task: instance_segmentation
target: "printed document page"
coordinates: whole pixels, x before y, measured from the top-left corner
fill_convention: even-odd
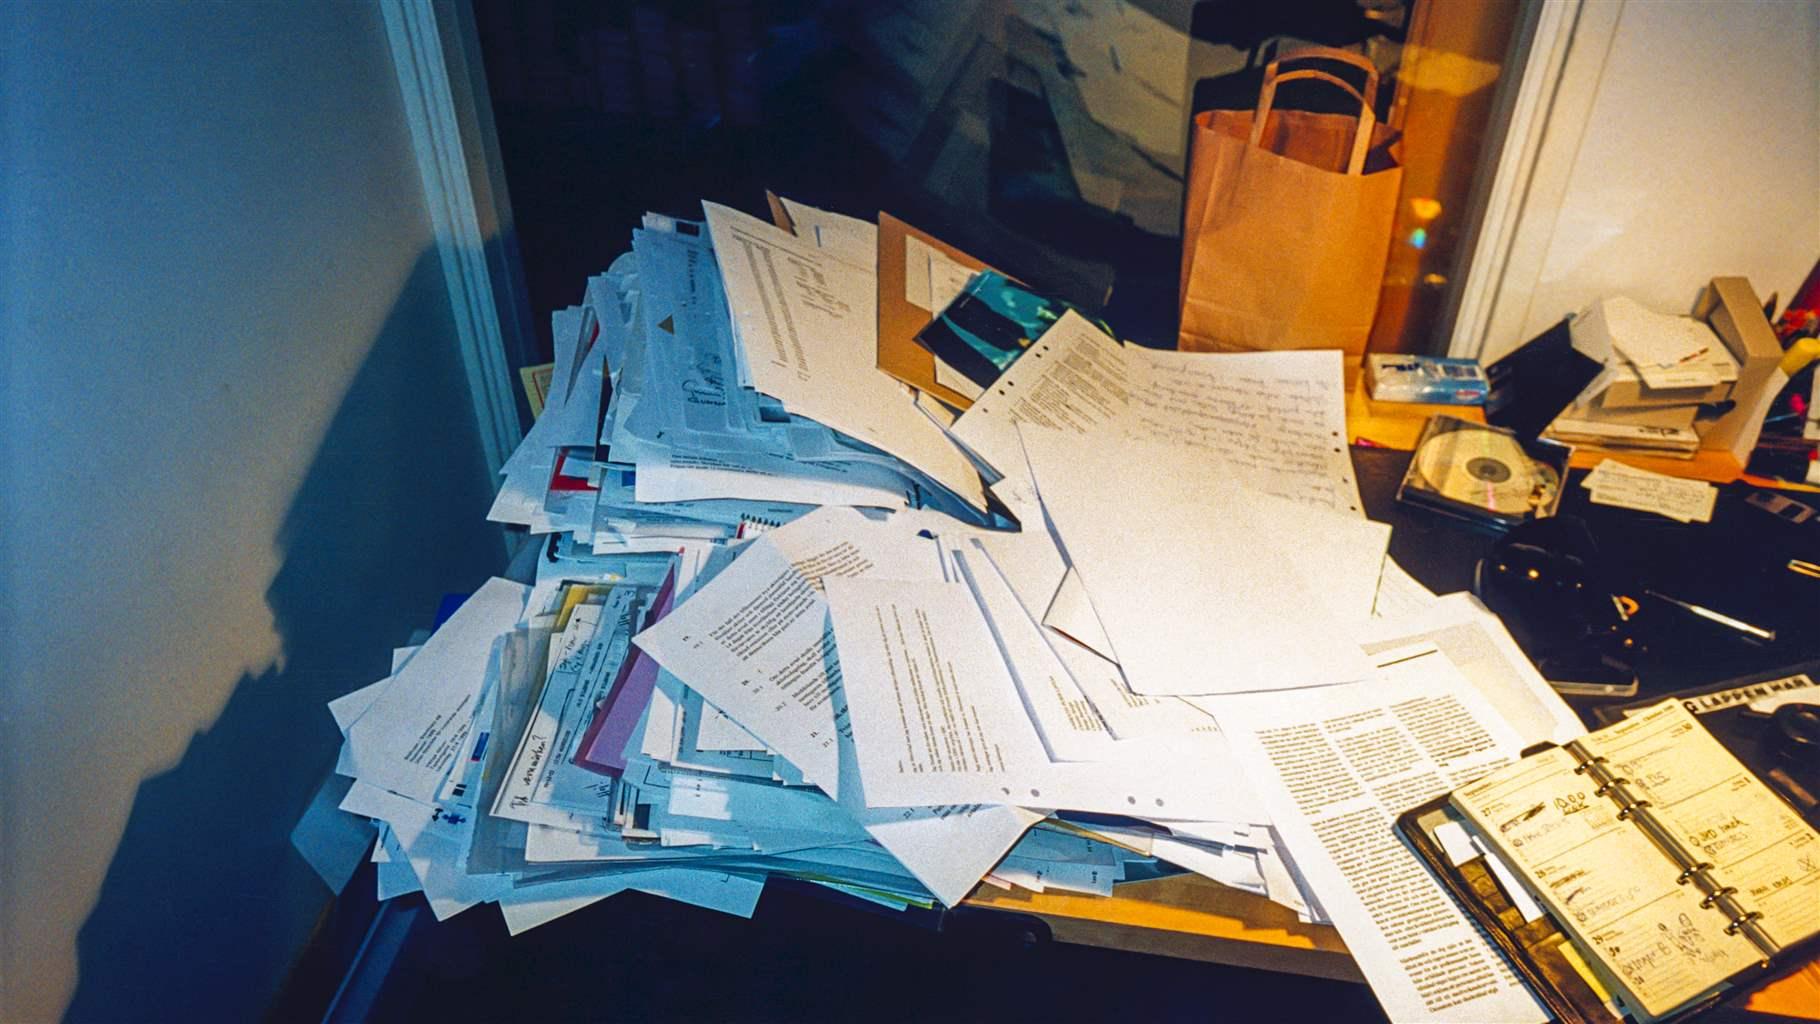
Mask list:
[[[1122,346],[1078,313],[1070,309],[1034,343],[954,425],[952,436],[1004,476],[1016,477],[1024,464],[1017,428],[1019,424],[1032,424],[1078,438],[1121,412],[1130,401],[1129,363]]]
[[[1378,658],[1379,674],[1369,681],[1294,695],[1260,694],[1221,698],[1219,722],[1323,910],[1334,922],[1390,1018],[1397,1021],[1484,1022],[1542,1022],[1549,1016],[1416,856],[1404,846],[1393,826],[1396,815],[1514,760],[1521,741],[1433,646],[1384,651]]]
[[[1044,637],[1042,626],[1030,616],[1003,575],[975,540],[973,548],[955,552],[963,576],[982,608],[1031,718],[1052,761],[1095,761],[1110,758],[1119,743]]]
[[[761,536],[729,566],[634,640],[668,670],[802,771],[806,778],[832,795],[839,794],[838,735],[848,730],[844,697],[840,693],[840,669],[819,588],[823,576],[881,574],[894,579],[942,579],[934,542],[870,521],[850,509],[825,509]]]
[[[1213,781],[1219,766],[1186,744],[1152,758],[1062,763],[1050,762],[970,589],[961,583],[912,583],[874,579],[828,579],[827,588],[865,799],[869,806],[925,806],[949,803],[995,802],[1113,814],[1193,820],[1227,817],[1233,808]]]
[[[746,353],[755,389],[780,400],[793,413],[805,416],[902,459],[978,510],[985,507],[984,487],[972,465],[939,428],[916,408],[906,389],[876,368],[876,275],[758,219],[709,202],[704,207],[737,336]]]
[[[1516,733],[1525,746],[1546,741],[1562,744],[1586,734],[1578,716],[1534,667],[1499,620],[1472,595],[1458,592],[1431,601],[1428,608],[1397,618],[1376,621],[1361,632],[1364,650],[1369,654],[1418,643],[1430,643],[1437,647]]]
[[[448,774],[465,741],[486,676],[494,642],[517,624],[530,588],[494,577],[467,599],[393,679],[368,710],[350,727],[348,735],[354,773],[364,782],[424,802],[432,801],[444,777]]]
[[[729,715],[836,800],[925,886],[947,905],[958,903],[1043,812],[1010,805],[967,805],[869,810],[858,785],[842,782],[858,776],[847,705],[826,604],[819,592],[827,577],[868,575],[912,581],[938,581],[943,577],[934,543],[889,524],[875,524],[849,509],[824,509],[761,536],[730,565],[634,641],[679,679]]]

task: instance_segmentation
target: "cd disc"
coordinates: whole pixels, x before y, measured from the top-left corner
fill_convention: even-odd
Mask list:
[[[1511,437],[1488,430],[1457,430],[1427,439],[1416,452],[1416,467],[1431,489],[1444,498],[1501,514],[1521,515],[1531,509],[1531,495],[1548,481],[1536,479],[1535,464]]]

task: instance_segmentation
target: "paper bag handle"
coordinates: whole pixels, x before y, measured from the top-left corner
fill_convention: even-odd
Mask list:
[[[1267,66],[1266,77],[1274,75],[1276,67],[1283,63],[1310,60],[1327,60],[1352,66],[1365,74],[1364,90],[1369,102],[1375,105],[1379,74],[1377,66],[1368,58],[1355,52],[1328,46],[1312,45],[1299,47],[1291,52],[1280,55]]]
[[[1267,66],[1250,134],[1250,145],[1260,147],[1267,118],[1274,104],[1276,88],[1279,83],[1300,80],[1319,80],[1342,89],[1359,103],[1360,113],[1345,173],[1356,176],[1361,173],[1376,122],[1373,106],[1376,94],[1377,80],[1376,68],[1363,58],[1346,51],[1317,47],[1297,51],[1272,62]],[[1302,69],[1279,73],[1278,66],[1282,60],[1299,60],[1325,57],[1368,69],[1364,93],[1338,76],[1316,69]]]

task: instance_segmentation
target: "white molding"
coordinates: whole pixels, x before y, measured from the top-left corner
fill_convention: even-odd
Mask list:
[[[507,347],[497,295],[511,293],[510,273],[499,275],[490,264],[477,198],[496,215],[504,196],[494,194],[489,175],[478,182],[470,174],[469,146],[464,140],[464,117],[474,138],[491,131],[490,116],[485,126],[476,122],[476,97],[455,19],[459,11],[446,5],[440,13],[432,0],[383,0],[380,4],[451,305],[483,454],[490,473],[496,475],[522,437],[506,356]],[[445,51],[445,29],[457,50]],[[498,233],[504,223],[495,217],[489,227]],[[517,327],[519,310],[508,300]]]
[[[1481,358],[1489,351],[1501,354],[1527,339],[1518,338],[1550,244],[1573,165],[1597,95],[1599,83],[1625,0],[1543,0],[1498,166],[1487,197],[1470,266],[1459,297],[1447,352],[1452,357]]]

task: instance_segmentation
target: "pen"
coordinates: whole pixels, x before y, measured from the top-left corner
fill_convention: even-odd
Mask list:
[[[1774,631],[1765,629],[1725,615],[1711,609],[1674,598],[1646,588],[1645,594],[1680,608],[1692,614],[1753,637],[1772,643],[1776,635]]]

